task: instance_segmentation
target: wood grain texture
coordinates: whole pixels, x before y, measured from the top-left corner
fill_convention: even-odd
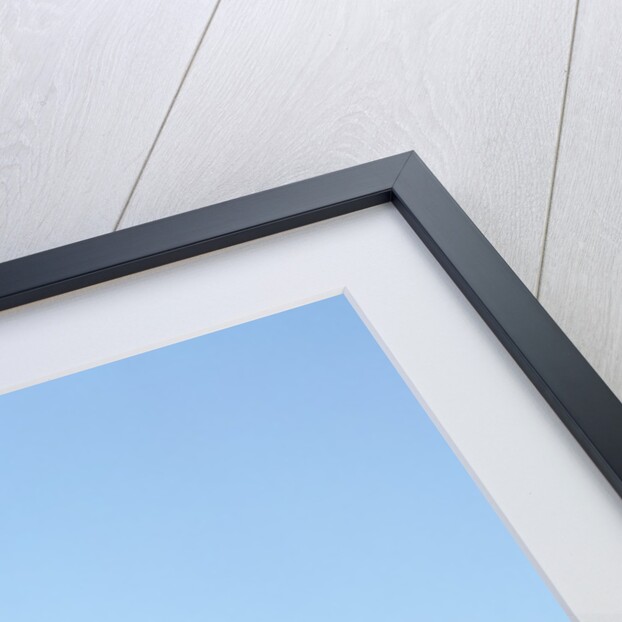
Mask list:
[[[121,2],[90,0],[5,0],[0,3],[0,261],[113,230],[212,11],[215,0],[185,0],[181,4],[160,0],[128,0]]]
[[[622,127],[620,115],[622,108],[622,4],[614,0],[580,3],[568,91],[566,109],[542,275],[541,302],[618,396],[622,399]]]
[[[123,227],[414,148],[531,288],[537,279],[574,10],[573,0],[538,1],[370,0],[317,1],[223,0],[121,223]]]

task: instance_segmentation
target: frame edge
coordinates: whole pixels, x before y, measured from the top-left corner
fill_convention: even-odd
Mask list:
[[[0,311],[5,310],[74,290],[355,211],[391,201],[433,255],[619,495],[622,497],[622,404],[615,395],[414,151],[411,151],[312,178],[5,262],[0,264]]]
[[[622,497],[622,404],[530,291],[417,155],[413,152],[397,179],[393,189],[393,201],[398,210],[516,362],[619,495]]]

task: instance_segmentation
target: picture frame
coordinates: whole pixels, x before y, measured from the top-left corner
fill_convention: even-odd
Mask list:
[[[228,201],[27,256],[0,264],[0,310],[6,310],[142,271],[389,202],[407,222],[615,490],[622,497],[622,404],[518,277],[416,154],[411,151]]]

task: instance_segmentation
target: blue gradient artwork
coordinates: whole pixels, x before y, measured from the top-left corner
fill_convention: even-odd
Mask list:
[[[564,612],[344,297],[340,296],[8,394],[0,397],[0,620],[11,622],[532,622],[568,620]]]

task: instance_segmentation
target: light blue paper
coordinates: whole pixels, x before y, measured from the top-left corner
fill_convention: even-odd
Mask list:
[[[566,620],[565,614],[344,297],[340,296],[0,397],[0,620],[10,622],[200,622],[538,622]]]

